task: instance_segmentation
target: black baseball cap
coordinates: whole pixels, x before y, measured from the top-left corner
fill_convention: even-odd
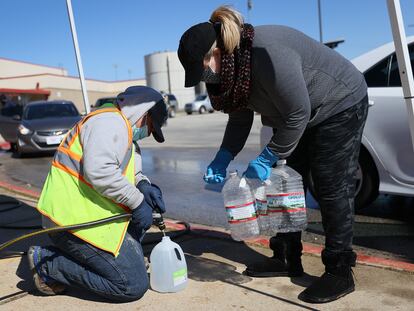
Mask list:
[[[166,106],[164,99],[160,99],[148,112],[151,117],[152,123],[152,127],[153,131],[152,134],[157,142],[161,143],[165,141],[161,128],[165,123],[168,117],[168,114]]]
[[[190,87],[194,86],[200,82],[204,70],[203,59],[212,46],[216,39],[216,31],[214,25],[210,22],[205,22],[193,26],[186,31],[181,37],[178,50],[178,57],[185,70],[185,87]]]

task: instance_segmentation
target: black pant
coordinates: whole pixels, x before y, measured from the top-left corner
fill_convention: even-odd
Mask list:
[[[368,97],[366,96],[362,101],[344,111],[333,116],[321,123],[305,131],[296,149],[287,159],[287,164],[300,173],[306,183],[310,171],[313,179],[317,199],[321,210],[323,227],[325,232],[325,247],[326,251],[338,252],[352,250],[354,211],[354,203],[357,165],[362,134],[368,111]]]

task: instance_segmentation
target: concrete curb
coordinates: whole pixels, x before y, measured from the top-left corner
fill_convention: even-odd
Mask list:
[[[0,149],[3,150],[9,150],[11,146],[10,147],[10,143],[6,142],[0,142]]]
[[[357,251],[357,262],[361,264],[399,271],[414,273],[414,264],[402,261],[367,255]],[[204,225],[195,224],[191,224],[191,230],[199,234],[209,237],[231,239],[231,237],[228,231],[222,228],[213,227]],[[14,193],[36,199],[39,199],[41,193],[5,182],[0,181],[0,187]],[[303,253],[306,254],[320,257],[323,247],[319,245],[303,242]],[[250,245],[268,248],[269,246],[269,238],[261,235],[260,237],[246,241],[245,242]],[[170,219],[165,219],[165,223],[168,229],[180,230],[186,228],[181,222]]]

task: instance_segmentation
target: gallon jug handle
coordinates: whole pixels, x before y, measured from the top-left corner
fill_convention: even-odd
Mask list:
[[[178,260],[182,261],[182,257],[180,252],[178,248],[174,248],[174,250]]]

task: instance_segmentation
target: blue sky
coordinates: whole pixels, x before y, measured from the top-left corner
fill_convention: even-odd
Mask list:
[[[254,25],[273,24],[282,24],[298,29],[319,41],[317,0],[252,0],[253,9],[247,13],[247,0],[230,0],[226,2],[215,0],[72,0],[73,7],[85,76],[92,79],[109,80],[120,80],[145,77],[144,56],[157,51],[176,51],[180,37],[185,30],[194,24],[208,20],[211,12],[221,4],[231,4],[244,15],[247,21]],[[2,14],[0,21],[0,57],[26,61],[41,64],[66,68],[70,75],[77,75],[76,61],[70,31],[65,0],[1,0],[0,7]],[[384,43],[391,41],[392,37],[386,4],[386,0],[322,0],[323,35],[324,40],[343,38],[347,41],[336,50],[350,59]],[[403,11],[406,35],[414,35],[414,0],[400,0]]]

